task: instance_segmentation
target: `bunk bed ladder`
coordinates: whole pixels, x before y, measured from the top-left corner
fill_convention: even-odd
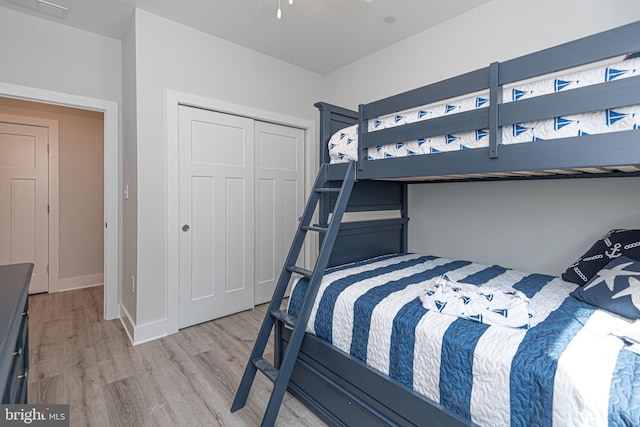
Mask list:
[[[328,263],[355,180],[356,166],[352,161],[348,166],[340,188],[327,186],[326,165],[322,164],[287,257],[265,317],[255,343],[230,411],[234,412],[244,407],[257,371],[259,370],[275,383],[262,421],[262,426],[273,426],[292,374],[315,298]],[[291,277],[294,272],[309,279],[300,313],[296,319],[281,309],[282,302]],[[283,325],[293,328],[284,356],[280,359],[276,354],[276,362],[272,364],[264,358],[264,352],[272,330]],[[324,235],[314,269],[310,271],[295,265],[301,251],[307,231],[317,232]],[[338,195],[334,207],[331,219],[326,226],[311,225],[313,215],[321,198],[333,193]]]

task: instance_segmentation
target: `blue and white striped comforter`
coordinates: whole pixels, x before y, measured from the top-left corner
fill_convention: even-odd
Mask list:
[[[487,426],[511,425],[516,426],[625,426],[640,425],[640,356],[625,349],[622,341],[610,335],[610,331],[624,325],[626,321],[577,300],[568,294],[577,286],[552,276],[524,273],[504,268],[442,258],[410,254],[386,256],[330,269],[323,279],[307,328],[312,333],[474,423]],[[423,282],[446,273],[451,280],[503,289],[512,288],[522,291],[530,300],[530,308],[535,314],[528,330],[480,324],[424,309],[418,297],[424,291]],[[300,279],[291,294],[288,312],[297,315],[307,279]]]

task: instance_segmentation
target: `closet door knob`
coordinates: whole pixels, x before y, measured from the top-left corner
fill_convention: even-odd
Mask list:
[[[189,225],[186,224],[182,226],[182,230],[183,232],[187,232],[190,228]]]

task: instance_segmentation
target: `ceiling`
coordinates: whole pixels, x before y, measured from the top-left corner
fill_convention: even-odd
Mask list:
[[[279,0],[46,0],[0,0],[0,6],[121,40],[136,7],[320,74],[326,74],[348,64],[486,3],[491,0],[295,0],[291,6],[288,0],[281,0],[282,19],[275,18]],[[55,6],[62,6],[66,11]]]

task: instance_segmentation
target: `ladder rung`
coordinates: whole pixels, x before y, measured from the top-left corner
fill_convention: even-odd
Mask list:
[[[272,381],[275,382],[280,372],[274,367],[273,367],[271,363],[262,357],[252,360],[253,365]]]
[[[313,226],[301,226],[301,229],[309,231],[313,231],[321,233],[326,233],[328,230],[329,229],[325,227]]]
[[[284,265],[285,269],[280,276],[272,298],[272,302],[263,322],[231,407],[232,413],[245,406],[252,385],[258,370],[275,383],[262,421],[262,426],[271,427],[275,425],[276,418],[292,376],[304,337],[306,324],[309,319],[315,298],[321,284],[322,277],[328,265],[344,213],[347,209],[348,203],[356,177],[356,163],[350,162],[347,167],[341,189],[332,187],[333,183],[326,180],[327,165],[323,165],[319,171],[313,187],[314,191],[309,198]],[[301,311],[296,318],[279,309],[281,305],[291,277],[288,272],[301,275],[309,279]],[[312,271],[299,267],[295,265],[305,240],[305,231],[317,231],[327,233],[321,236],[323,240],[315,266]],[[282,321],[288,326],[295,325],[283,356],[281,343],[275,346],[276,353],[272,363],[263,357],[272,332],[277,338],[282,330]],[[311,217],[317,205],[321,211],[324,202],[331,202],[323,199],[325,193],[337,193],[330,224],[325,224],[329,216],[322,214],[321,223],[312,225]]]
[[[289,266],[291,267],[287,267],[287,270],[293,273],[295,273],[303,276],[307,278],[310,278],[313,272],[304,268],[296,266]]]
[[[277,309],[279,310],[274,310],[270,311],[270,314],[275,318],[285,323],[285,325],[289,326],[290,327],[295,327],[295,326],[297,322],[297,318],[291,315],[290,315],[284,311]]]

